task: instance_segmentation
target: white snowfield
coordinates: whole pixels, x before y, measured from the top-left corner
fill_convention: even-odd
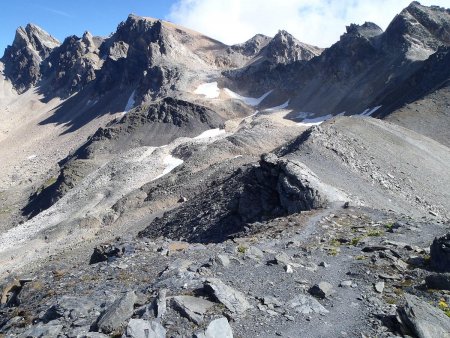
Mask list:
[[[195,137],[193,138],[196,140],[212,138],[220,136],[226,133],[224,129],[216,128],[215,129],[211,129],[206,131]]]
[[[183,163],[183,160],[174,157],[171,153],[174,148],[184,143],[209,143],[227,135],[223,130],[212,129],[203,133],[196,138],[178,138],[167,146],[157,147],[141,147],[133,149],[112,159],[104,165],[89,175],[50,208],[42,212],[30,220],[0,235],[0,274],[4,273],[9,270],[18,268],[24,264],[39,258],[51,255],[54,251],[65,247],[68,243],[75,244],[86,238],[91,238],[103,225],[105,217],[115,217],[111,208],[119,199],[148,182],[161,178]],[[51,237],[51,247],[45,240],[46,235]],[[89,220],[89,226],[83,226],[83,221]],[[65,235],[52,236],[53,233]]]
[[[285,109],[289,106],[290,99],[288,100],[282,104],[278,106],[273,107],[266,109],[264,109],[264,112],[274,112]]]
[[[218,98],[220,94],[220,89],[218,88],[218,84],[217,82],[213,82],[211,83],[205,83],[198,86],[194,93],[199,95],[203,95],[207,98],[209,99],[213,99]]]

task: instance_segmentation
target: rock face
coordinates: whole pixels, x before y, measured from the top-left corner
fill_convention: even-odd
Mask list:
[[[402,321],[418,338],[448,337],[450,330],[450,319],[441,311],[433,307],[427,303],[421,300],[417,297],[409,294],[405,294],[406,303],[405,307],[399,310],[399,314]]]
[[[81,39],[76,36],[71,36],[65,39],[63,43],[52,51],[47,59],[43,62],[42,69],[43,74],[50,82],[50,90],[55,92],[51,95],[59,94],[59,96],[65,97],[81,90],[90,82],[96,79],[96,71],[100,69],[102,64],[99,47],[103,43],[101,39],[93,37],[89,32],[85,32]]]
[[[5,75],[11,79],[17,91],[21,93],[25,91],[38,82],[41,76],[40,63],[47,58],[52,50],[60,45],[59,41],[54,38],[49,34],[37,26],[29,23],[25,28],[21,27],[17,29],[14,41],[12,45],[6,48],[2,61],[5,65]]]
[[[129,291],[115,301],[101,317],[98,322],[97,325],[100,330],[105,333],[111,333],[116,331],[120,329],[125,326],[126,321],[131,317],[133,313],[134,305],[137,299],[134,291]]]

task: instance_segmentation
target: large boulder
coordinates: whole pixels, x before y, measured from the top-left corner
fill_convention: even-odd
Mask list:
[[[210,278],[205,281],[204,288],[210,293],[230,311],[236,314],[241,314],[247,310],[251,308],[251,306],[244,295],[240,292],[225,284],[220,280],[216,278]]]
[[[125,332],[122,336],[122,338],[166,338],[166,331],[160,323],[156,321],[148,321],[141,319],[131,319],[128,324]]]
[[[398,311],[400,319],[403,325],[417,337],[422,338],[450,337],[450,319],[444,313],[444,312],[413,295],[405,294],[406,303],[404,307],[399,309]]]
[[[438,271],[445,272],[450,272],[450,233],[444,236],[439,238],[435,238],[430,248],[431,262],[432,267]]]
[[[130,319],[133,313],[134,309],[134,305],[137,299],[136,295],[134,291],[128,291],[114,302],[100,318],[97,325],[100,330],[105,333],[113,333],[118,331],[124,327],[126,322]]]

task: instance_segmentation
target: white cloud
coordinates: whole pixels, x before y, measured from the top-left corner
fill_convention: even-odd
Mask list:
[[[171,21],[198,31],[228,44],[243,42],[259,32],[273,37],[280,28],[286,30],[302,41],[322,47],[326,47],[337,41],[345,31],[345,27],[351,23],[363,24],[366,20],[373,22],[385,29],[396,14],[409,5],[410,0],[300,0],[177,0],[172,7],[167,19]],[[443,7],[450,7],[448,0],[422,0],[422,5],[439,5]]]

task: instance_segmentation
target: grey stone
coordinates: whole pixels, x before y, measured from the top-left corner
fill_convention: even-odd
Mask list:
[[[220,280],[216,278],[210,278],[205,281],[204,286],[207,291],[208,291],[220,302],[229,310],[234,313],[240,314],[252,307],[242,293],[225,284]]]
[[[303,314],[317,313],[322,314],[328,313],[329,311],[324,308],[316,299],[310,296],[301,294],[296,296],[288,303],[289,307],[293,308],[296,312]]]
[[[375,291],[379,293],[382,293],[384,291],[385,283],[386,282],[380,281],[382,282],[378,282],[374,284]]]
[[[153,307],[155,312],[155,317],[157,318],[161,318],[165,315],[167,307],[166,297],[167,291],[166,289],[163,289],[159,290],[158,294],[153,303]]]
[[[450,320],[444,313],[444,312],[436,308],[424,301],[413,295],[405,294],[406,305],[398,310],[400,318],[403,324],[419,338],[450,337]]]
[[[226,267],[228,267],[230,263],[230,260],[228,256],[223,254],[218,254],[215,259],[215,262],[221,266]]]
[[[352,281],[348,280],[346,281],[342,281],[339,285],[340,287],[347,288],[352,287],[352,283],[353,285]]]
[[[133,315],[134,305],[137,299],[136,295],[134,291],[129,291],[115,301],[101,317],[98,322],[98,327],[101,331],[105,333],[109,333],[114,332],[123,327],[128,319]]]
[[[324,298],[328,297],[332,294],[334,293],[333,287],[330,283],[322,281],[317,284],[313,285],[309,290],[309,291],[312,295],[317,297],[320,298]]]
[[[34,337],[38,338],[43,337],[58,337],[59,334],[62,333],[63,327],[63,325],[55,325],[45,324],[39,323],[39,324],[32,327],[23,333],[23,337]]]
[[[285,266],[290,264],[291,259],[286,253],[282,252],[275,256],[275,260],[277,264],[281,265],[285,265]]]
[[[246,249],[245,256],[253,259],[262,259],[264,258],[264,254],[263,251],[258,248],[254,246],[250,246],[247,250]]]
[[[216,319],[214,320],[210,323],[205,331],[205,338],[233,338],[232,328],[229,324],[228,320],[226,318],[222,317],[223,318]]]
[[[180,314],[186,317],[193,322],[198,325],[203,322],[203,318],[208,309],[215,305],[213,303],[204,299],[196,297],[188,296],[177,296],[172,298],[172,305],[176,310],[180,312]]]
[[[166,331],[160,323],[156,321],[148,321],[140,319],[131,319],[128,324],[125,332],[122,336],[122,338],[166,338]]]
[[[450,290],[450,273],[443,273],[441,274],[434,274],[427,276],[425,280],[426,284],[429,289],[446,290]]]

